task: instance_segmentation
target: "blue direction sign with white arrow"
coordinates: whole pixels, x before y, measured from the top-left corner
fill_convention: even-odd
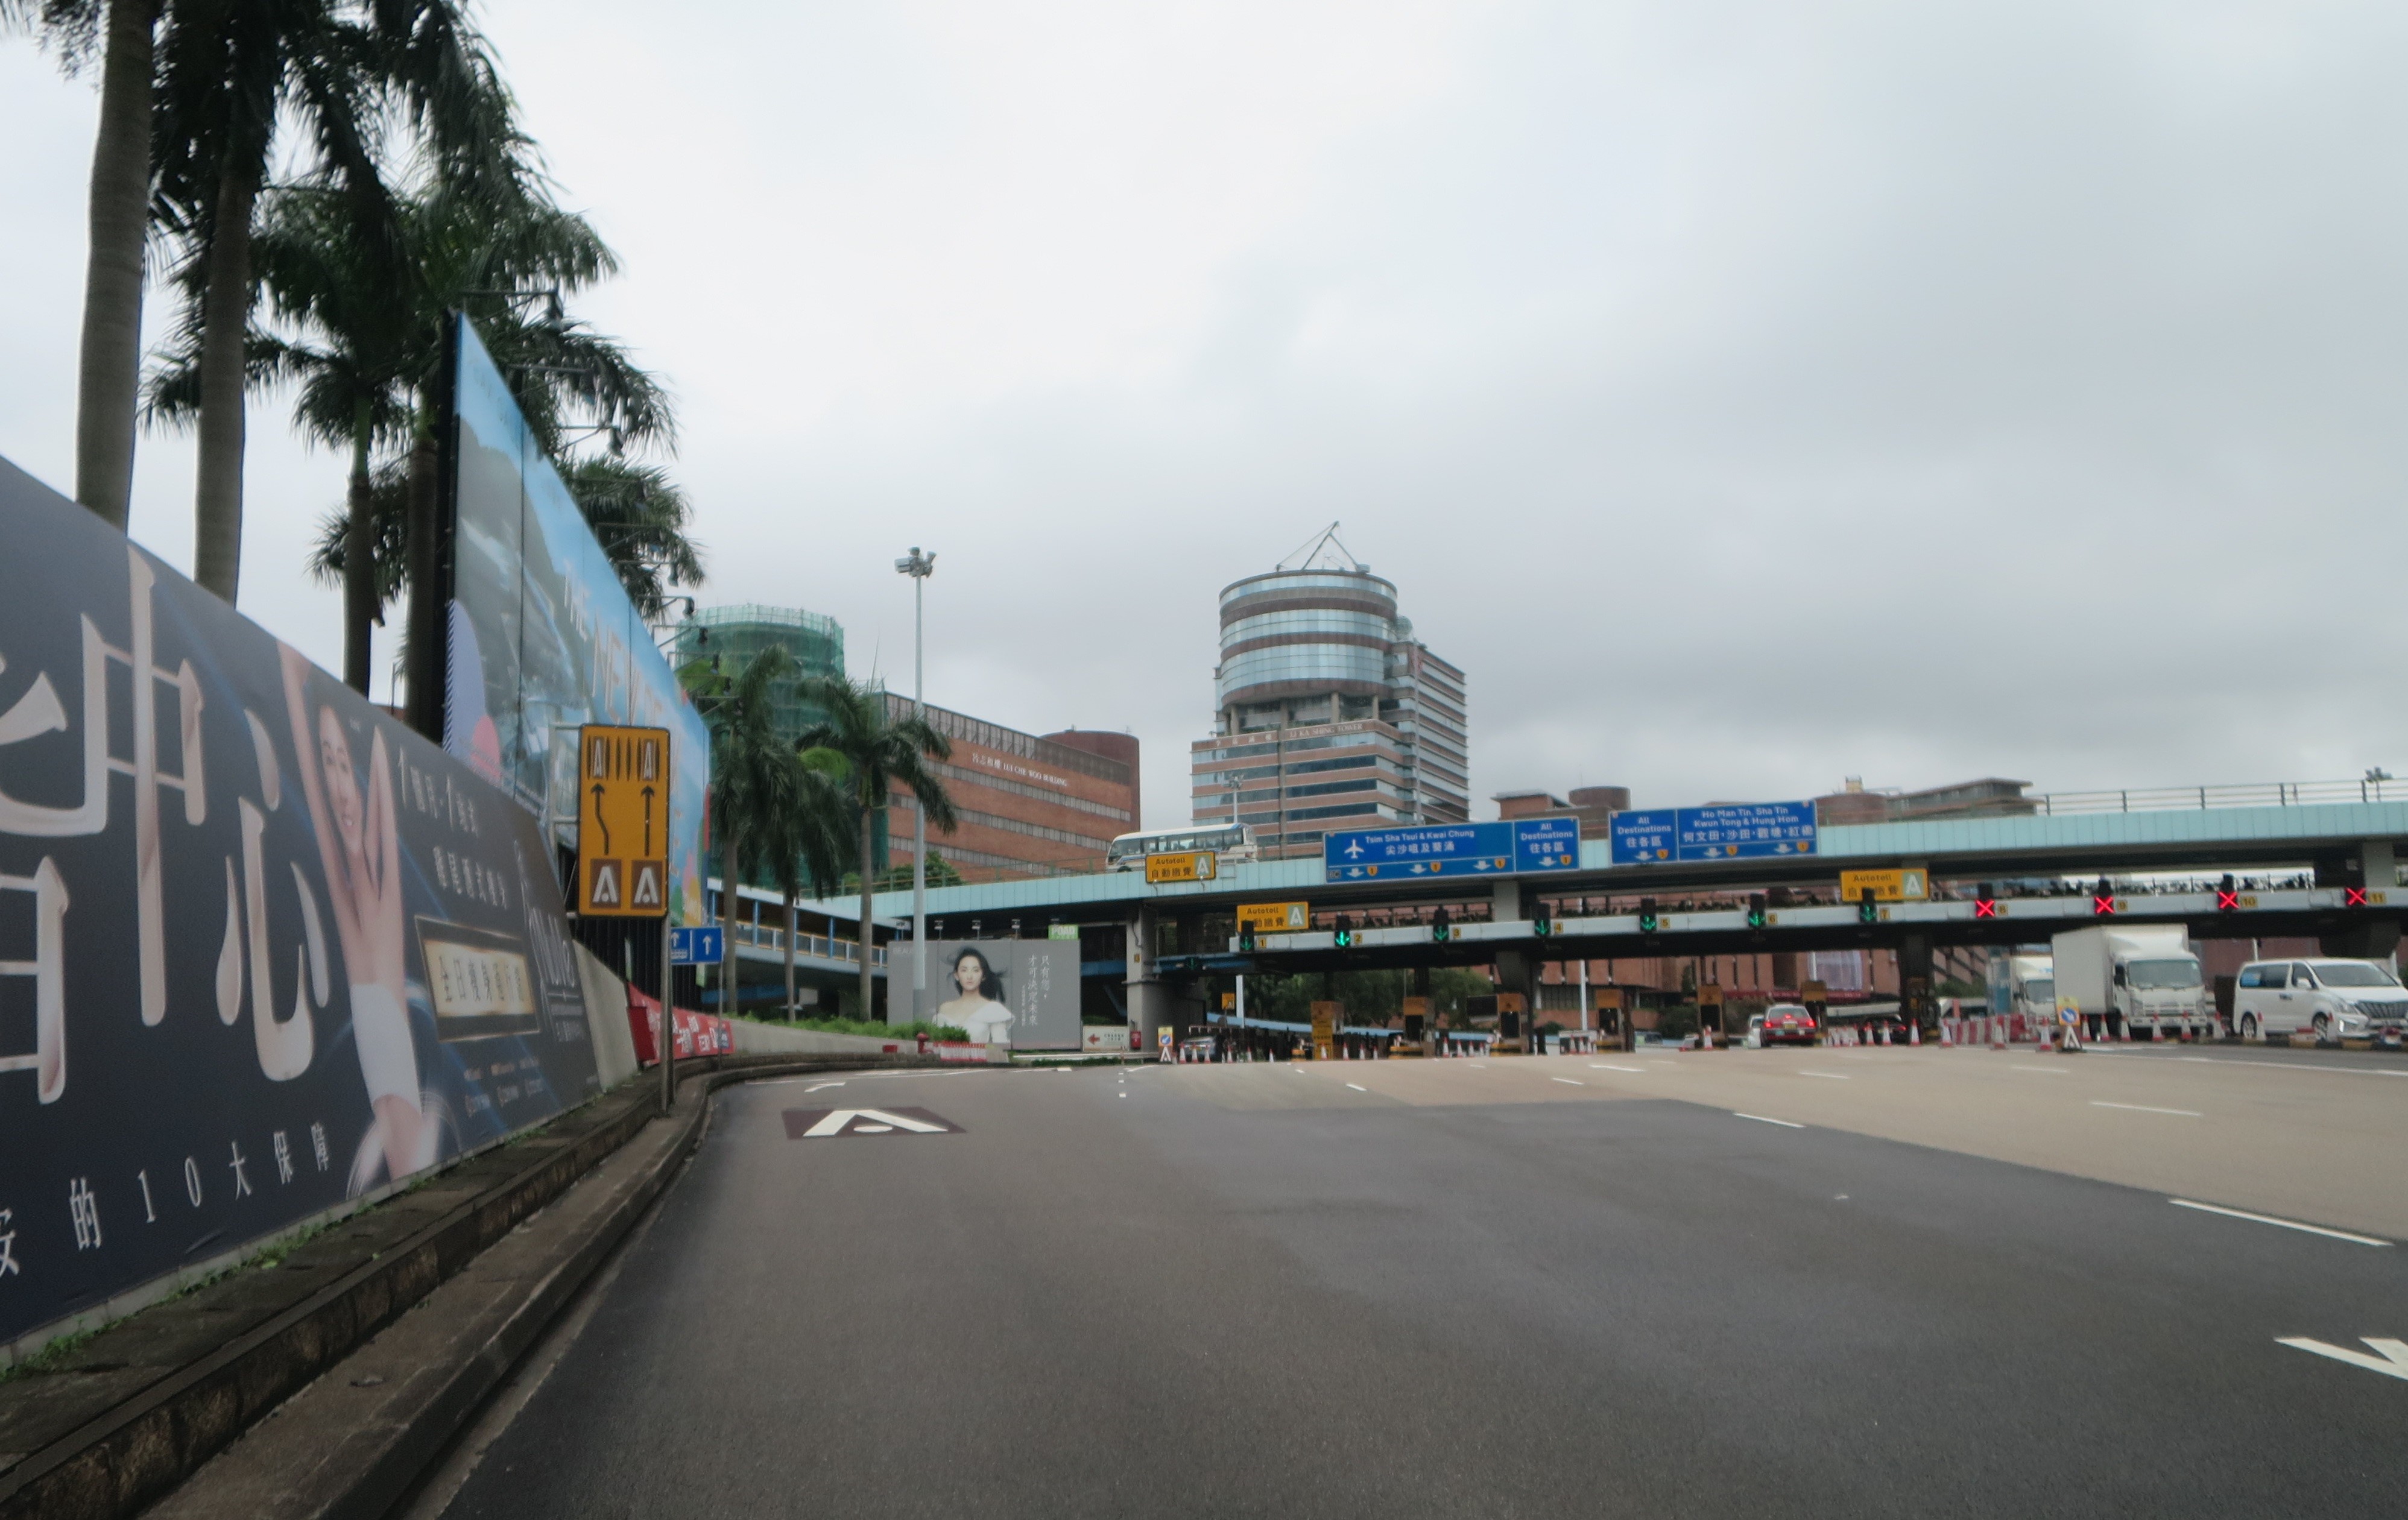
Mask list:
[[[1326,878],[1329,882],[1438,876],[1506,875],[1576,868],[1579,863],[1578,819],[1542,818],[1455,825],[1437,825],[1333,833],[1324,837]]]
[[[1611,860],[1615,866],[1744,858],[1776,858],[1816,853],[1815,813],[1811,801],[1713,805],[1709,807],[1616,812],[1611,820]]]
[[[672,927],[670,931],[672,965],[715,965],[724,959],[724,928],[718,925]]]

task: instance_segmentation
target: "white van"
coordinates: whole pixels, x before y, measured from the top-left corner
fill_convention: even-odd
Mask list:
[[[2389,967],[2367,960],[2320,958],[2251,963],[2242,968],[2233,994],[2233,1028],[2243,1040],[2256,1040],[2271,1034],[2312,1033],[2320,1042],[2347,1038],[2400,1041],[2408,1024],[2408,994]]]

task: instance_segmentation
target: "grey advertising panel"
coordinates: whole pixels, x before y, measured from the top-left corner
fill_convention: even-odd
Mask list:
[[[452,598],[448,611],[445,747],[539,813],[551,796],[556,811],[572,815],[574,741],[554,747],[563,727],[593,723],[667,727],[672,735],[670,914],[680,924],[706,922],[700,847],[709,769],[709,735],[564,481],[540,446],[469,323],[460,318],[453,394],[457,431],[453,509]]]
[[[496,788],[72,503],[1,461],[0,467],[0,1340],[9,1339],[548,1118],[599,1088],[580,981],[540,826]]]
[[[1014,939],[930,940],[929,945],[929,995],[935,1004],[931,1021],[967,1029],[973,1040],[1027,1050],[1077,1050],[1082,1042],[1079,945],[1074,941]],[[890,973],[908,977],[909,942],[900,940],[890,948]]]

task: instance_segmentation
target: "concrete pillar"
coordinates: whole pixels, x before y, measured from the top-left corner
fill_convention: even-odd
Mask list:
[[[1150,1052],[1157,1048],[1159,1029],[1176,1018],[1168,990],[1154,974],[1155,915],[1151,908],[1141,908],[1125,925],[1125,989],[1127,1012],[1131,1026],[1138,1031],[1143,1048]]]
[[[1918,1022],[1928,1017],[1933,1006],[1931,998],[1933,960],[1931,940],[1927,933],[1910,933],[1902,939],[1898,954],[1901,1007],[1901,1015],[1910,1022]]]

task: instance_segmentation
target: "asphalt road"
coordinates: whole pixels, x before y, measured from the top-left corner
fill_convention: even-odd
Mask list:
[[[1884,1085],[2005,1084],[1965,1108],[1980,1130],[2010,1098],[2042,1129],[2062,1112],[2157,1122],[2139,1145],[2183,1155],[2214,1141],[2214,1120],[2197,1102],[2104,1110],[2036,1072],[2020,1085],[1961,1058],[1823,1082],[1796,1074],[1835,1053],[1763,1053],[1675,1072],[1595,1069],[1590,1059],[941,1074],[757,1084],[726,1092],[695,1164],[546,1362],[440,1513],[452,1517],[1279,1515],[2362,1515],[2408,1513],[2408,1382],[2277,1342],[2300,1336],[2372,1356],[2360,1337],[2408,1338],[2408,1252],[2172,1205],[2166,1194],[1828,1126],[1811,1107],[1881,1109]],[[835,1106],[925,1109],[960,1131],[789,1138]],[[1656,1097],[1686,1076],[1796,1095],[1798,1111],[1759,1100],[1743,1118],[1708,1094]],[[2189,1082],[2260,1083],[2283,1108],[2300,1072],[2189,1066]]]

